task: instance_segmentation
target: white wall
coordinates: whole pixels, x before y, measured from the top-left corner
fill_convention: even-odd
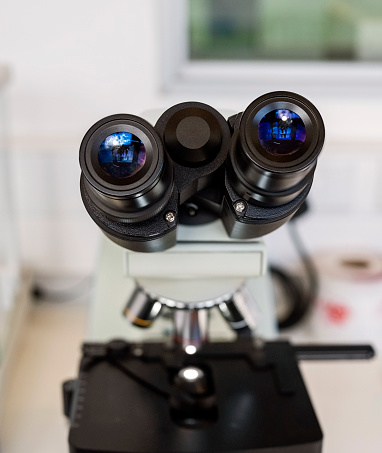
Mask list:
[[[20,222],[21,250],[24,263],[41,271],[87,272],[92,264],[98,231],[84,211],[79,194],[78,148],[84,133],[97,120],[112,113],[125,112],[137,113],[158,104],[159,83],[160,63],[158,41],[157,9],[154,0],[112,0],[108,2],[97,0],[49,0],[21,1],[3,0],[0,5],[0,62],[11,66],[12,80],[9,88],[10,142],[14,157],[15,200]]]
[[[262,92],[232,95],[228,86],[223,94],[207,90],[166,95],[161,92],[163,74],[160,21],[160,0],[109,0],[44,0],[3,0],[0,4],[0,62],[11,66],[12,79],[9,89],[10,143],[14,160],[13,172],[16,210],[18,214],[22,261],[42,273],[88,273],[92,268],[97,246],[98,230],[85,212],[79,194],[78,148],[84,133],[98,119],[113,113],[126,112],[138,114],[147,109],[192,99],[209,102],[216,107],[242,109]],[[313,197],[316,212],[307,223],[306,236],[314,249],[325,243],[349,242],[356,237],[358,242],[382,245],[381,235],[382,187],[381,181],[382,129],[379,125],[380,102],[372,97],[358,98],[355,111],[352,99],[315,96],[311,99],[323,113],[328,133],[327,148],[318,171]],[[283,249],[284,235],[282,231],[272,236],[271,252],[276,255],[288,255]],[[370,128],[366,143],[362,130]]]
[[[12,99],[12,135],[29,140],[45,138],[54,142],[63,137],[80,138],[84,130],[103,115],[120,111],[141,109],[151,105],[153,94],[157,92],[159,63],[157,40],[158,35],[155,5],[154,0],[112,0],[108,2],[97,0],[36,0],[32,2],[3,0],[0,7],[0,28],[1,32],[0,50],[1,60],[11,66],[13,74]]]

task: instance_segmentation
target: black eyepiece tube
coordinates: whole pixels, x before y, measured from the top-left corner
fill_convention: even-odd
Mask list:
[[[110,239],[122,246],[129,249],[142,252],[161,251],[176,244],[178,194],[174,182],[173,165],[164,151],[162,142],[154,128],[142,118],[133,115],[119,114],[104,118],[91,127],[84,137],[80,147],[80,164],[82,172],[80,185],[83,202],[89,214],[95,222]],[[171,222],[166,217],[167,212],[171,213]]]
[[[86,133],[80,148],[80,163],[84,178],[84,187],[92,201],[107,217],[121,222],[130,223],[141,221],[156,214],[167,203],[171,193],[173,178],[171,164],[165,157],[161,140],[155,130],[148,122],[137,116],[122,114],[107,117],[99,121]]]
[[[317,158],[323,146],[325,133],[323,121],[317,109],[305,98],[297,94],[289,92],[273,92],[262,96],[252,102],[236,122],[228,163],[228,173],[231,184],[235,190],[244,200],[258,205],[271,206],[276,206],[284,204],[296,198],[312,181]]]
[[[323,121],[317,109],[307,99],[297,94],[283,91],[268,93],[253,101],[243,113],[229,119],[233,132],[226,170],[225,193],[222,219],[228,235],[232,238],[241,239],[261,237],[273,231],[283,225],[295,214],[306,198],[312,185],[317,158],[323,146],[325,133]]]

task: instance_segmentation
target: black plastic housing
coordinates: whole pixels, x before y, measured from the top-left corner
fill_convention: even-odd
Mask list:
[[[80,185],[83,202],[90,216],[110,239],[125,248],[142,252],[152,252],[164,250],[176,245],[176,233],[179,222],[192,225],[210,222],[220,217],[229,237],[239,239],[257,238],[272,232],[290,219],[306,199],[312,184],[317,158],[323,146],[325,132],[322,119],[317,109],[305,98],[294,93],[280,91],[266,94],[252,102],[245,111],[225,120],[221,114],[208,105],[197,102],[187,102],[175,105],[161,115],[154,127],[140,117],[125,114],[113,115],[97,122],[86,134],[80,147],[80,161],[82,172]],[[104,172],[99,162],[100,145],[105,138],[116,132],[128,132],[137,136],[142,142],[146,151],[145,164],[134,174],[125,178],[114,178]],[[298,115],[306,133],[298,151],[288,154],[272,154],[262,146],[258,130],[262,118],[276,109],[288,109]]]
[[[231,138],[229,127],[223,116],[211,107],[203,103],[192,102],[179,104],[164,112],[157,122],[155,129],[143,119],[130,115],[114,115],[97,122],[85,135],[80,150],[80,161],[82,172],[80,186],[83,202],[90,216],[109,238],[122,247],[138,252],[154,252],[164,250],[176,245],[176,233],[179,217],[179,207],[193,195],[211,185],[219,184],[217,180],[222,178]],[[143,174],[142,180],[133,181],[132,188],[128,186],[129,179],[122,188],[117,181],[108,181],[108,175],[102,174],[91,155],[98,151],[97,146],[110,130],[110,123],[117,131],[126,126],[138,134],[150,136],[147,148],[156,166],[152,165],[152,175]],[[198,129],[204,124],[204,136],[199,138]],[[175,161],[168,155],[168,148]]]
[[[163,143],[164,147],[173,161],[175,177],[175,183],[178,188],[180,196],[179,202],[182,204],[191,197],[206,188],[219,184],[230,147],[231,133],[226,120],[220,113],[208,105],[197,102],[186,102],[175,105],[163,113],[156,123],[155,127]]]
[[[259,237],[272,232],[290,219],[299,208],[308,195],[312,184],[317,158],[323,146],[325,133],[323,121],[317,109],[306,99],[298,94],[287,92],[273,92],[260,97],[250,104],[244,112],[230,119],[233,134],[226,168],[225,191],[223,206],[222,219],[229,236],[238,239],[245,239]],[[269,112],[276,109],[290,109],[302,118],[306,131],[305,140],[297,151],[291,154],[275,155],[268,152],[261,145],[257,129],[262,118]],[[239,201],[242,205],[240,211],[235,207]]]

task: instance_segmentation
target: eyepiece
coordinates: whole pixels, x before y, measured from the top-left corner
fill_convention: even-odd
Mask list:
[[[324,125],[318,110],[305,98],[294,93],[286,92],[273,92],[260,97],[250,104],[240,119],[232,141],[229,163],[229,174],[232,185],[242,198],[252,203],[269,206],[276,206],[284,204],[294,199],[312,180],[317,158],[322,148],[324,140]]]
[[[84,178],[84,187],[88,195],[101,212],[110,218],[122,222],[131,223],[144,220],[156,214],[167,202],[171,193],[173,182],[171,163],[166,158],[160,138],[153,127],[143,119],[132,115],[112,115],[98,122],[88,131],[82,142],[80,150],[80,163]]]

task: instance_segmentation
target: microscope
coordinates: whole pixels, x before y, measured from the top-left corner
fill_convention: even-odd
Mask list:
[[[80,147],[81,195],[89,215],[111,241],[121,247],[126,285],[129,289],[122,311],[126,321],[126,328],[141,332],[135,340],[120,338],[106,342],[88,342],[83,345],[78,378],[64,383],[63,388],[65,413],[70,420],[69,453],[185,453],[210,452],[243,453],[318,453],[322,451],[322,432],[298,368],[298,360],[365,359],[374,356],[370,346],[293,345],[286,341],[275,340],[277,332],[273,303],[265,295],[270,293],[265,246],[261,238],[287,222],[303,205],[310,190],[318,156],[324,144],[324,125],[318,110],[305,97],[289,92],[271,92],[253,101],[244,112],[225,118],[209,105],[197,102],[180,103],[162,113],[154,126],[141,117],[126,114],[112,115],[97,122],[86,134]],[[113,286],[116,280],[111,276],[106,282]]]

